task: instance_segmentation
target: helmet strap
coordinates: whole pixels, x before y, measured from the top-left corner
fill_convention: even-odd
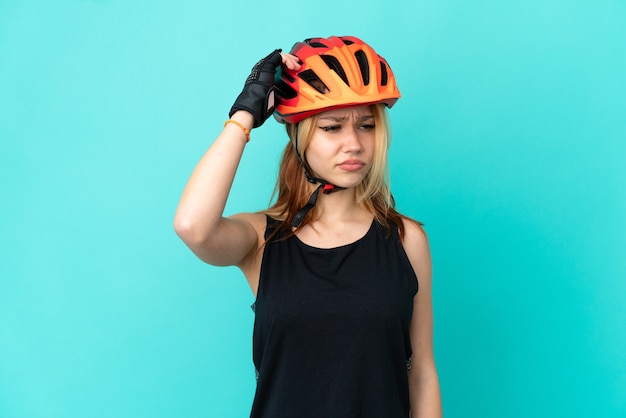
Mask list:
[[[335,191],[346,189],[345,188],[335,185],[323,179],[313,176],[309,170],[308,166],[300,154],[298,148],[298,140],[297,125],[296,128],[296,132],[294,148],[298,159],[304,171],[307,181],[313,184],[321,184],[312,192],[306,205],[297,211],[290,225],[295,228],[299,227],[305,217],[316,204],[320,191],[325,194],[329,194]]]

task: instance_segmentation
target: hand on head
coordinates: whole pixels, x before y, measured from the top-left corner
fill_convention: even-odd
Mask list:
[[[278,49],[259,61],[253,68],[250,75],[247,79],[241,93],[237,98],[228,116],[232,117],[238,110],[244,110],[253,115],[254,119],[253,127],[261,126],[265,121],[274,111],[276,104],[274,81],[275,72],[277,67],[281,65],[291,71],[295,71],[299,70],[301,66],[299,58],[294,55],[280,52]]]

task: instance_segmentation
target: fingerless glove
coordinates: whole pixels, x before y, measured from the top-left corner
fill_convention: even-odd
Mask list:
[[[281,50],[277,49],[267,56],[259,61],[252,69],[251,73],[245,83],[242,91],[235,101],[229,113],[230,118],[237,110],[245,110],[252,114],[254,118],[254,128],[261,126],[274,111],[276,104],[274,81],[276,68],[282,64]]]

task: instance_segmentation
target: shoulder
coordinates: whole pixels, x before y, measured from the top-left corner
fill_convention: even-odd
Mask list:
[[[267,219],[266,215],[259,213],[240,213],[228,217],[229,219],[239,224],[246,229],[250,240],[255,242],[251,247],[249,252],[243,257],[237,265],[240,267],[250,282],[250,277],[254,276],[254,269],[257,268],[259,251],[263,244],[264,240],[264,236],[267,224]]]
[[[406,217],[402,217],[403,226],[404,232],[402,240],[402,244],[408,257],[416,272],[425,268],[430,268],[430,250],[428,237],[425,230],[418,222]]]
[[[235,221],[247,223],[255,229],[260,229],[264,232],[267,222],[267,218],[265,214],[259,213],[250,213],[247,212],[243,213],[239,213],[228,217]]]
[[[255,234],[257,238],[257,243],[263,242],[268,219],[265,214],[259,213],[240,213],[228,217],[231,220],[239,223],[246,227],[250,232]],[[257,244],[257,248],[258,246],[261,244]]]
[[[422,225],[416,221],[410,218],[403,216],[402,219],[402,226],[404,230],[404,235],[402,240],[403,244],[413,246],[428,246],[428,238],[425,230]]]

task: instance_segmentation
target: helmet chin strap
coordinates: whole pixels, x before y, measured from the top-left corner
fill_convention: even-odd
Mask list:
[[[318,177],[312,175],[298,150],[297,145],[298,140],[297,135],[297,128],[294,148],[299,161],[304,170],[307,181],[313,184],[321,184],[312,192],[306,205],[298,210],[291,223],[291,226],[295,228],[299,227],[305,217],[316,204],[320,191],[325,194],[329,194],[336,191],[345,189],[345,188],[338,186]]]

